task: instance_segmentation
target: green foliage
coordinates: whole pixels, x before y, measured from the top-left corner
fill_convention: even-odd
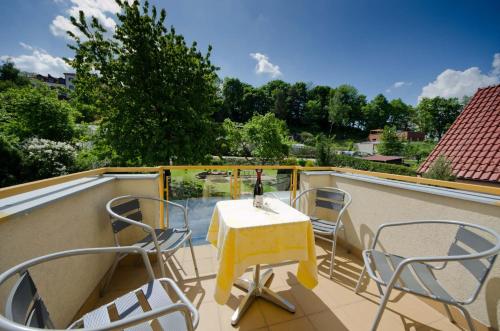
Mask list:
[[[280,161],[280,165],[289,165],[294,166],[298,164],[298,160],[294,157],[289,157]]]
[[[265,115],[255,115],[244,125],[234,122],[227,118],[222,125],[224,133],[224,142],[223,147],[233,155],[243,156],[247,157],[252,156],[257,158],[264,162],[278,161],[289,155],[290,143],[287,137],[288,134],[286,124],[283,120],[277,119],[273,113],[268,113]]]
[[[15,67],[13,63],[8,60],[0,66],[0,92],[4,91],[10,88],[26,86],[30,84],[29,79],[21,75],[20,70]]]
[[[395,127],[386,126],[383,131],[381,138],[381,143],[378,145],[377,150],[380,154],[385,155],[400,156],[403,152],[404,146],[400,139],[398,135]]]
[[[84,40],[69,32],[76,44],[70,47],[75,51],[74,60],[67,60],[76,70],[77,78],[75,82],[78,91],[90,99],[95,94],[99,99],[99,107],[103,115],[101,127],[104,137],[123,164],[164,164],[172,160],[179,163],[196,163],[202,161],[213,149],[217,132],[212,117],[215,110],[218,80],[215,67],[210,62],[211,46],[206,55],[201,54],[194,43],[189,47],[182,36],[176,33],[174,28],[166,29],[165,24],[166,10],[157,11],[156,7],[150,8],[147,2],[141,7],[137,0],[132,4],[119,2],[122,11],[117,16],[118,20],[114,35],[110,36],[95,17],[88,23],[83,11],[78,18],[71,17],[72,22],[85,36]]]
[[[314,146],[316,141],[316,139],[312,133],[304,131],[300,135],[300,140],[303,144],[311,146]]]
[[[453,122],[459,114],[462,108],[462,104],[455,98],[447,99],[440,97],[436,97],[434,98],[423,98],[417,106],[416,117],[416,121],[420,130],[433,137],[440,138]]]
[[[250,146],[251,144],[251,155],[258,158],[265,162],[276,161],[288,156],[290,148],[290,143],[287,137],[288,133],[285,121],[276,118],[271,112],[265,115],[254,115],[251,120],[244,125],[244,133],[245,139]]]
[[[65,101],[58,99],[57,92],[49,89],[46,87],[41,86],[39,87],[26,87],[7,90],[0,94],[0,112],[2,119],[0,123],[0,131],[9,136],[16,137],[21,141],[31,137],[35,137],[58,141],[68,141],[72,139],[74,135],[74,109]]]
[[[333,148],[332,139],[327,137],[323,135],[319,135],[317,138],[316,149],[316,161],[318,166],[326,166],[331,164],[332,162],[333,152]]]
[[[68,174],[70,172],[74,170],[75,161],[76,155],[75,150],[70,144],[62,142],[58,142],[45,139],[31,138],[26,141],[22,146],[23,172],[25,172],[24,179],[33,180],[46,178]]]
[[[315,165],[314,161],[312,160],[307,160],[305,164],[305,167],[314,167]]]
[[[445,155],[440,155],[432,164],[427,171],[427,172],[422,175],[427,178],[434,179],[450,181],[454,181],[455,177],[452,170],[452,166],[450,161],[446,159]]]
[[[410,158],[414,159],[419,163],[421,162],[420,161],[424,159],[431,153],[434,148],[436,144],[432,142],[408,142],[404,144],[404,149],[403,154],[406,158]]]
[[[184,180],[180,181],[173,181],[171,185],[171,199],[176,200],[181,200],[189,198],[202,197],[203,195],[203,183],[199,181],[191,180]]]
[[[398,129],[405,130],[409,130],[412,125],[412,118],[413,120],[415,110],[411,105],[405,104],[400,98],[391,100],[390,105],[390,114],[388,122],[391,126],[395,126]]]
[[[391,105],[383,95],[379,93],[376,97],[363,107],[364,119],[366,129],[370,130],[384,127],[386,125],[391,113]]]
[[[0,160],[2,160],[0,163],[0,187],[12,185],[17,183],[21,175],[22,160],[21,157],[20,152],[11,142],[8,138],[0,134]]]
[[[342,85],[330,91],[330,97],[328,107],[329,116],[328,117],[331,126],[342,127],[352,127],[358,124],[362,121],[362,110],[366,102],[366,97],[360,94],[357,89],[349,85]]]
[[[232,121],[229,119],[225,119],[222,125],[225,137],[223,149],[231,155],[243,156],[247,157],[251,155],[246,137],[243,130],[243,125]]]

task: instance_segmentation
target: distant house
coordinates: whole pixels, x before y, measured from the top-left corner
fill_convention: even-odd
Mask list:
[[[392,156],[378,155],[375,155],[371,156],[363,157],[362,159],[370,161],[383,163],[398,164],[403,164],[403,158],[399,156]]]
[[[423,132],[403,131],[398,131],[397,134],[398,135],[400,139],[408,141],[424,141],[425,139],[425,135]],[[378,142],[381,140],[381,136],[383,132],[383,129],[374,129],[376,130],[371,130],[367,139],[371,142]]]
[[[23,73],[28,78],[40,81],[52,88],[64,87],[73,90],[74,88],[74,80],[77,74],[73,73],[64,73],[64,77],[55,77],[48,74],[47,76],[39,74],[33,73]]]
[[[401,131],[399,132],[398,133],[399,138],[406,141],[424,141],[425,139],[425,133],[421,132],[407,131]]]
[[[439,142],[423,164],[419,168],[418,173],[425,173],[436,159],[442,154],[451,162],[454,175],[460,180],[469,181],[475,181],[487,184],[500,185],[500,85],[479,89]]]
[[[362,153],[367,154],[375,154],[376,152],[376,146],[381,143],[378,141],[373,141],[375,142],[367,141],[369,142],[365,142],[357,143],[355,145],[357,150]]]
[[[374,129],[376,130],[371,130],[369,134],[368,139],[371,142],[375,142],[380,141],[382,133],[383,133],[383,129]]]

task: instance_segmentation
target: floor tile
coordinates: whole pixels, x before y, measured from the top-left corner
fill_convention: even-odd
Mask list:
[[[314,326],[311,323],[307,318],[303,317],[298,319],[270,326],[269,329],[271,331],[301,331],[314,330]]]

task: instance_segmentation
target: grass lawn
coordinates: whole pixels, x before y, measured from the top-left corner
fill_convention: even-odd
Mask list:
[[[172,170],[171,174],[172,178],[172,184],[179,184],[183,182],[193,182],[203,186],[203,196],[221,195],[225,196],[229,196],[230,190],[230,172],[219,175],[212,175],[208,176],[204,179],[197,178],[196,175],[204,171],[201,170]],[[241,194],[246,193],[252,193],[256,177],[255,171],[251,170],[240,171],[240,182]],[[264,170],[262,178],[264,186],[264,192],[268,192],[277,191],[277,170]],[[281,180],[286,181],[289,177]]]

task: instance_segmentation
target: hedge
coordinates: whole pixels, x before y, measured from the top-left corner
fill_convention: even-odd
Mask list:
[[[344,167],[367,171],[387,173],[395,174],[399,175],[416,176],[417,174],[415,170],[405,166],[383,163],[376,162],[365,160],[358,158],[345,155],[335,154],[331,156],[331,162],[330,166],[339,167]]]

